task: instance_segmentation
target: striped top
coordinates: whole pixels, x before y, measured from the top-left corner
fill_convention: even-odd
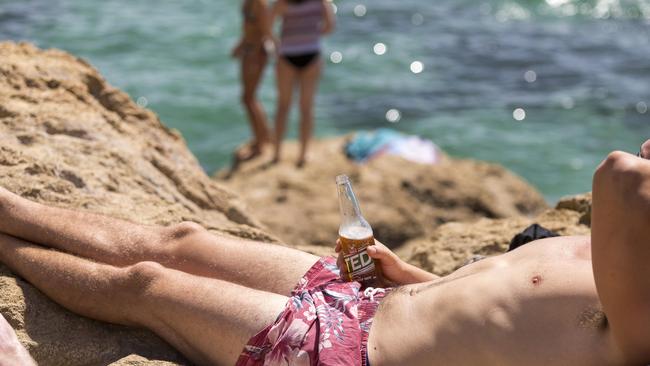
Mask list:
[[[321,44],[320,44],[322,25],[321,25],[324,15],[322,0],[307,0],[303,2],[295,4],[288,2],[288,6],[283,18],[279,53],[282,55],[293,56],[301,55],[318,52],[320,51]]]

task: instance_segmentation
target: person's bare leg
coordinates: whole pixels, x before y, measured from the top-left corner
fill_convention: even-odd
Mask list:
[[[254,52],[250,52],[242,58],[241,73],[243,87],[242,102],[247,112],[253,134],[253,139],[250,144],[249,148],[252,149],[244,156],[237,156],[244,161],[259,154],[263,145],[269,142],[270,138],[270,134],[268,128],[268,123],[266,114],[262,105],[258,100],[256,94],[266,66],[268,57],[265,52],[259,50]]]
[[[287,122],[291,105],[293,91],[296,79],[296,72],[293,67],[282,57],[278,57],[276,68],[277,100],[277,106],[275,120],[274,142],[275,146],[273,162],[278,162],[280,159],[281,151],[281,147],[286,129]]]
[[[301,251],[279,246],[212,234],[196,223],[183,223],[169,227],[144,226],[121,220],[95,214],[52,207],[33,202],[13,194],[0,187],[0,232],[15,236],[40,245],[55,248],[99,262],[121,267],[144,261],[152,261],[193,274],[225,280],[261,290],[287,295],[303,274],[317,261],[318,257]],[[274,270],[274,276],[268,276],[269,268]]]
[[[314,106],[315,96],[318,88],[322,67],[322,61],[319,59],[314,61],[303,71],[299,74],[300,92],[300,150],[299,157],[297,161],[297,166],[302,167],[306,160],[306,155],[309,142],[313,131],[314,123]]]
[[[124,268],[118,268],[93,262],[53,250],[49,250],[0,233],[0,261],[40,290],[57,303],[78,314],[99,320],[118,324],[145,327],[155,332],[194,362],[207,365],[233,365],[249,338],[273,322],[287,301],[287,297],[255,290],[218,280],[205,278],[166,268],[154,262],[143,262]]]

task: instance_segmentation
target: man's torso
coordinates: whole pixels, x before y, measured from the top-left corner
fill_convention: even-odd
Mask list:
[[[368,347],[372,366],[397,365],[574,365],[616,365],[616,354],[607,325],[607,320],[601,308],[596,291],[591,264],[589,239],[582,237],[564,237],[536,241],[505,255],[489,258],[462,268],[448,276],[432,282],[401,287],[384,300],[373,323]]]

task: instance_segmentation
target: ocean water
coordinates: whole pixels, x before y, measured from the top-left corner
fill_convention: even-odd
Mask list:
[[[317,102],[317,136],[330,136],[368,128],[389,127],[430,138],[452,155],[498,162],[516,172],[541,190],[550,203],[565,195],[589,191],[594,168],[609,151],[618,149],[636,152],[640,143],[650,136],[650,0],[491,0],[480,2],[469,0],[337,0],[337,32],[325,41],[324,52],[327,63]],[[139,103],[155,111],[166,124],[181,131],[208,174],[228,164],[232,150],[249,136],[248,126],[239,102],[238,67],[228,56],[240,29],[239,1],[232,0],[137,1],[115,0],[0,0],[0,39],[27,40],[45,48],[58,47],[90,60],[112,84],[126,91]],[[272,68],[268,69],[260,95],[271,117],[274,112],[274,84]],[[288,134],[296,137],[295,115]]]

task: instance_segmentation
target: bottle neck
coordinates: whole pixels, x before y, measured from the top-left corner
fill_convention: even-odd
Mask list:
[[[370,229],[370,227],[366,220],[362,216],[359,204],[352,188],[350,181],[347,179],[337,179],[337,186],[341,218],[341,229],[355,227],[367,228]]]

